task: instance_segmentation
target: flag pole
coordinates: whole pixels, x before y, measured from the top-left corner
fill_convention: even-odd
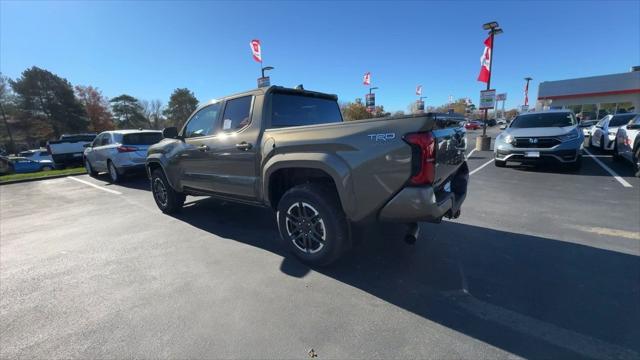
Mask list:
[[[491,46],[490,49],[489,70],[489,74],[487,83],[486,90],[490,90],[490,86],[492,73],[492,65],[494,57],[494,39],[495,29],[493,26],[490,31]],[[488,109],[484,109],[484,116],[483,131],[482,136],[486,138],[486,133],[488,117]]]

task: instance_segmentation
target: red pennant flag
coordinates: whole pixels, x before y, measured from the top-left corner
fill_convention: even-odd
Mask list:
[[[481,69],[477,81],[488,83],[490,76],[491,53],[492,43],[490,35],[484,42],[485,48],[483,53],[480,59],[481,63]]]
[[[252,51],[253,59],[257,62],[262,63],[261,52],[261,45],[260,40],[255,39],[250,42],[250,46]]]
[[[421,96],[422,94],[422,85],[418,85],[416,88],[416,94],[417,96]]]
[[[371,83],[371,74],[370,72],[366,72],[363,77],[363,85],[370,85]]]

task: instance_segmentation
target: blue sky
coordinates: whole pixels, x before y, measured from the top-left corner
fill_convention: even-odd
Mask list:
[[[506,32],[496,38],[493,83],[498,92],[508,92],[507,108],[519,105],[523,102],[523,76],[533,76],[530,99],[536,97],[537,82],[628,71],[632,65],[640,65],[640,1],[574,2],[565,1],[529,2],[374,2],[151,2],[81,1],[51,2],[1,1],[0,6],[0,72],[14,79],[26,68],[35,65],[67,78],[72,84],[94,85],[110,97],[125,93],[147,100],[159,99],[166,103],[174,87],[189,87],[201,101],[253,88],[259,73],[259,66],[251,57],[249,41],[255,38],[262,40],[264,64],[273,66],[272,83],[289,87],[303,83],[305,88],[338,94],[341,100],[352,100],[368,91],[361,83],[363,72],[372,71],[373,85],[379,87],[377,101],[389,110],[406,110],[409,103],[415,100],[415,85],[423,84],[427,105],[444,104],[449,96],[471,97],[476,104],[484,84],[476,81],[486,34],[480,26],[486,21],[497,20]]]

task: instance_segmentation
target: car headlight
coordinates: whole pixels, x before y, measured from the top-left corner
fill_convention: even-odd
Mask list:
[[[574,140],[578,138],[579,136],[579,132],[574,130],[569,133],[564,135],[558,136],[558,139],[563,142]]]
[[[515,139],[512,135],[508,134],[503,136],[503,141],[508,144],[515,144]]]

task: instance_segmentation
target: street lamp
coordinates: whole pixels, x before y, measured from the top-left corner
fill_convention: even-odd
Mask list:
[[[490,56],[489,67],[489,75],[487,83],[486,90],[490,90],[490,86],[492,73],[492,66],[494,58],[494,37],[496,34],[500,34],[504,32],[496,21],[494,21],[483,24],[483,29],[488,30],[491,40]],[[482,137],[486,139],[486,132],[488,116],[488,109],[484,109],[484,117],[483,132]]]
[[[275,68],[271,66],[265,66],[267,67],[263,67],[261,68],[261,72],[263,79],[265,76],[265,71],[273,70]]]
[[[369,90],[369,94],[372,94],[372,91],[375,90],[380,89],[377,87],[370,87]]]

